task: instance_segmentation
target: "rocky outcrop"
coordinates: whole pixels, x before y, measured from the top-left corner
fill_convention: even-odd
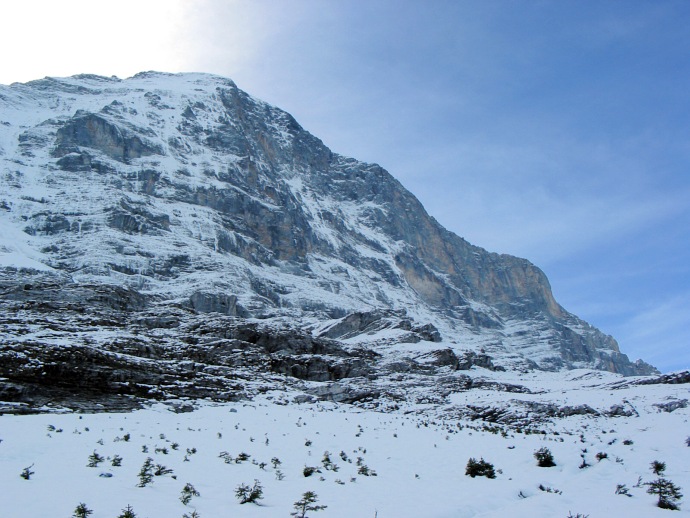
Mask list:
[[[59,158],[71,153],[78,153],[81,147],[87,148],[99,151],[111,158],[120,162],[126,162],[132,159],[161,153],[161,149],[130,129],[114,123],[105,116],[87,112],[79,111],[57,131],[56,146],[53,155]]]

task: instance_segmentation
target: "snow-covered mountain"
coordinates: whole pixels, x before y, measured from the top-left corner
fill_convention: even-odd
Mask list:
[[[688,423],[690,372],[661,375],[644,361],[630,362],[613,339],[569,313],[554,300],[545,274],[526,260],[488,252],[447,231],[385,169],[334,154],[289,115],[240,91],[229,79],[200,74],[148,73],[125,80],[86,75],[0,87],[0,483],[7,491],[2,514],[12,518],[74,515],[159,517],[288,516],[308,490],[319,496],[308,516],[441,517],[654,517],[681,503],[670,491],[690,485]],[[264,505],[242,504],[242,490],[263,487]],[[538,465],[545,449],[555,457],[555,466]],[[479,459],[495,478],[472,472]]]
[[[418,200],[380,166],[337,155],[283,111],[243,93],[231,80],[211,75],[144,72],[126,80],[88,75],[57,79],[52,78],[0,87],[0,280],[2,287],[2,358],[7,394],[26,391],[27,382],[50,388],[84,386],[129,394],[151,393],[152,387],[177,386],[180,378],[217,377],[207,390],[227,389],[227,373],[240,365],[305,380],[328,381],[347,379],[364,387],[367,377],[436,372],[439,368],[462,369],[477,365],[503,370],[593,368],[629,375],[654,374],[654,368],[641,361],[631,363],[613,339],[569,313],[555,301],[544,273],[524,259],[490,253],[447,231],[425,212]],[[84,364],[100,366],[84,373]]]

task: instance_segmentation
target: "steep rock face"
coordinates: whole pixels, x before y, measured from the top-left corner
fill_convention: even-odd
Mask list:
[[[249,96],[228,79],[208,75],[143,73],[127,80],[90,76],[43,80],[0,88],[0,222],[5,230],[0,243],[0,264],[16,282],[2,297],[15,301],[29,270],[48,271],[57,286],[70,285],[69,294],[82,289],[130,293],[144,305],[169,304],[201,314],[219,313],[234,318],[289,319],[292,327],[373,349],[398,344],[444,342],[447,351],[430,355],[432,365],[459,368],[470,351],[489,358],[470,365],[554,370],[586,366],[628,374],[648,374],[654,369],[643,363],[631,363],[612,339],[564,310],[554,299],[544,273],[524,259],[490,253],[445,230],[428,215],[417,199],[384,169],[333,153],[285,112]],[[332,380],[369,373],[366,363],[298,357],[314,351],[272,360],[267,369],[305,379]],[[413,357],[393,365],[425,370]],[[161,322],[174,325],[165,315],[157,315]]]

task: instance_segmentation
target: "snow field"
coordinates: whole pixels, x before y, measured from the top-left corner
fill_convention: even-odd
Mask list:
[[[289,517],[295,503],[305,491],[314,491],[326,509],[308,516],[400,518],[421,516],[442,518],[485,517],[565,517],[579,513],[592,517],[637,517],[666,516],[643,487],[634,487],[641,475],[643,482],[655,479],[648,466],[654,459],[667,463],[666,477],[686,490],[690,485],[687,410],[614,419],[568,418],[557,435],[481,431],[481,423],[441,421],[407,415],[379,413],[330,404],[281,406],[267,401],[217,405],[206,404],[191,413],[175,414],[162,404],[127,414],[52,414],[0,417],[0,486],[5,496],[2,515],[9,518],[69,517],[81,501],[94,511],[90,518],[116,518],[130,504],[139,518],[171,518],[195,511],[203,518],[242,517]],[[260,505],[240,504],[233,494],[239,484],[251,485],[258,479],[265,490]],[[154,477],[153,484],[137,488],[139,471],[146,458],[173,470],[171,474]],[[465,476],[465,467],[470,456],[495,464],[497,479]],[[544,446],[552,450],[557,467],[538,468],[532,453]],[[95,468],[86,466],[93,451],[106,458],[122,456],[122,467],[112,467],[108,459]],[[201,493],[185,507],[179,499],[184,484],[190,483]],[[251,456],[247,461],[227,463],[218,455],[225,451],[234,459],[243,452]],[[339,471],[325,470],[322,459],[327,450]],[[357,457],[378,476],[359,475]],[[270,459],[278,457],[284,480],[278,480]],[[632,497],[614,494],[617,484],[626,484]],[[303,477],[304,466],[318,467],[322,472]],[[18,475],[29,465],[34,473],[28,481]],[[590,467],[579,469],[583,454]],[[598,462],[599,451],[609,456]],[[341,460],[341,450],[351,462]],[[539,490],[539,484],[555,492]],[[681,515],[688,513],[681,502]]]

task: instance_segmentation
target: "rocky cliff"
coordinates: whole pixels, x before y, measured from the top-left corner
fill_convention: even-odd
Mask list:
[[[157,387],[197,372],[186,360],[221,369],[216,381],[224,386],[241,365],[253,365],[258,371],[317,381],[374,376],[383,366],[420,372],[468,364],[462,359],[485,357],[493,368],[554,370],[584,367],[635,375],[655,372],[644,362],[631,363],[612,339],[566,311],[554,299],[544,273],[524,259],[490,253],[449,232],[428,215],[417,199],[380,166],[337,155],[283,111],[249,96],[228,79],[208,75],[143,73],[126,80],[86,75],[0,87],[0,265],[3,279],[0,375],[17,384],[65,381],[71,365],[86,362],[105,365],[98,375],[110,392],[137,393],[126,388],[143,382],[135,372],[158,372]],[[272,346],[224,333],[221,351],[208,348],[202,329],[209,321],[227,329],[261,328],[277,345]],[[256,357],[243,363],[239,351],[256,351]],[[125,364],[107,367],[109,351]],[[301,345],[284,348],[285,336],[290,336]],[[38,365],[53,362],[55,377]],[[50,348],[55,359],[38,359]],[[399,345],[417,343],[415,351]],[[73,357],[67,347],[81,351]]]

